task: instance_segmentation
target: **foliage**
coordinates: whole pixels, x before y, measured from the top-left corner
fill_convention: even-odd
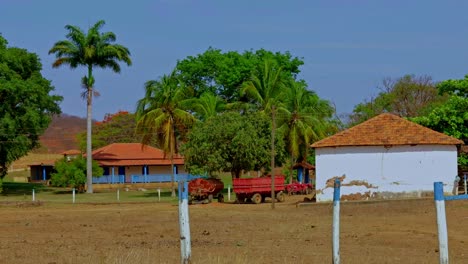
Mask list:
[[[387,78],[383,80],[383,87],[377,97],[373,98],[368,102],[361,103],[354,107],[353,114],[349,115],[350,122],[350,126],[356,125],[382,113],[392,113],[404,117],[414,117],[422,115],[429,112],[433,108],[447,100],[446,96],[439,95],[432,78],[428,76],[423,76],[417,77],[413,75],[407,75],[396,79]]]
[[[195,117],[199,120],[205,120],[216,115],[224,110],[225,110],[226,105],[223,99],[217,95],[210,92],[205,92],[198,98],[191,98],[183,101],[181,105],[186,109],[193,113]]]
[[[462,140],[466,143],[468,143],[468,98],[465,98],[457,96],[452,96],[446,103],[432,110],[428,115],[412,118],[410,120],[427,127]]]
[[[84,188],[86,181],[86,160],[81,156],[68,161],[65,159],[60,160],[55,163],[55,167],[56,173],[52,173],[51,178],[51,182],[53,186],[64,187],[70,187],[77,188],[80,192],[84,190]],[[93,176],[98,177],[103,175],[103,170],[96,161],[93,161],[92,168]]]
[[[239,177],[242,171],[259,170],[263,169],[267,171],[269,170],[271,130],[270,120],[266,117],[257,113],[243,115],[233,112],[228,112],[212,117],[204,122],[196,124],[188,136],[188,142],[182,145],[182,152],[185,158],[186,166],[189,172],[207,172],[211,175],[221,171],[230,172],[233,177]],[[281,163],[285,158],[283,141],[277,137],[276,142],[277,148],[276,159]]]
[[[120,111],[113,114],[106,114],[102,122],[95,122],[95,124],[92,133],[92,145],[93,149],[99,148],[113,143],[134,143],[141,142],[141,136],[135,133],[136,126],[135,115],[126,111]],[[86,148],[86,133],[82,133],[78,135],[80,149],[83,150]]]
[[[190,89],[186,86],[173,73],[169,76],[165,75],[159,80],[148,81],[145,85],[145,97],[139,100],[137,106],[137,133],[142,134],[142,143],[147,144],[153,140],[155,141],[157,147],[163,150],[165,154],[169,154],[171,161],[171,167],[173,167],[173,156],[178,153],[178,139],[184,136],[188,128],[195,122],[195,118],[189,113],[183,109],[183,103],[191,93]],[[175,196],[174,174],[172,169],[171,177],[172,195]]]
[[[305,82],[291,81],[285,97],[284,107],[279,109],[278,118],[279,122],[279,130],[284,136],[288,150],[291,156],[297,159],[298,157],[306,158],[310,144],[325,137],[328,131],[333,124],[329,121],[333,113],[333,109],[328,102],[319,98],[313,91],[307,90]]]
[[[458,80],[451,80],[451,79],[443,81],[437,84],[437,88],[438,88],[440,94],[448,93],[454,95],[456,95],[467,98],[468,96],[468,75],[465,75],[464,79]]]
[[[73,70],[79,66],[83,66],[87,67],[88,73],[82,79],[82,86],[84,90],[81,97],[86,98],[87,104],[87,145],[86,149],[87,157],[87,176],[88,192],[92,194],[92,175],[91,171],[92,139],[91,140],[92,100],[93,96],[99,95],[94,88],[95,81],[93,75],[93,67],[109,68],[118,74],[121,70],[119,62],[123,62],[131,66],[130,52],[127,48],[119,44],[115,44],[116,36],[113,32],[105,32],[101,33],[100,31],[105,24],[105,20],[101,20],[89,28],[87,34],[78,26],[66,25],[65,28],[68,32],[66,36],[67,39],[56,42],[53,47],[49,50],[49,54],[55,54],[56,59],[52,66],[55,68],[64,65],[69,65]]]
[[[284,99],[284,95],[286,92],[286,82],[291,79],[284,77],[284,69],[273,60],[265,60],[246,82],[243,83],[240,89],[240,95],[249,98],[249,103],[253,105],[253,109],[260,111],[266,114],[270,114],[275,109],[272,109],[273,105],[277,108],[281,106]]]
[[[218,95],[229,103],[240,100],[238,88],[244,83],[249,80],[256,70],[263,65],[265,60],[273,60],[284,70],[283,74],[289,77],[295,78],[300,71],[299,68],[304,62],[300,59],[292,56],[289,52],[283,53],[277,52],[275,53],[262,49],[255,51],[247,51],[240,53],[235,51],[223,52],[219,49],[209,48],[206,52],[195,57],[191,55],[185,59],[178,62],[175,70],[184,83],[194,88],[196,98],[205,92],[208,91]]]
[[[457,96],[451,96],[446,103],[434,109],[427,115],[409,119],[412,121],[432,129],[454,137],[463,140],[465,144],[468,144],[468,98]],[[463,155],[459,155],[459,166],[468,167],[467,157]]]
[[[50,94],[55,90],[49,80],[45,79],[41,74],[42,65],[37,55],[26,50],[14,47],[7,47],[7,42],[0,34],[0,149],[0,180],[4,178],[7,172],[8,166],[14,161],[25,155],[31,150],[38,146],[39,142],[39,137],[45,130],[51,121],[51,116],[60,113],[60,109],[58,104],[62,101],[62,97]]]

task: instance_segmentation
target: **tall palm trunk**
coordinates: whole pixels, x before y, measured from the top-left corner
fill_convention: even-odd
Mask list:
[[[289,184],[292,184],[293,178],[293,171],[294,161],[294,157],[291,153],[291,162],[290,171]]]
[[[170,150],[171,168],[171,192],[172,190],[171,196],[174,197],[176,196],[175,189],[175,184],[174,165],[174,160],[173,155],[174,157],[175,139],[175,132],[173,124],[172,125],[171,137],[170,142]],[[180,189],[179,192],[181,191]]]
[[[86,161],[87,189],[87,193],[93,193],[92,178],[92,98],[93,92],[92,83],[93,85],[92,78],[92,67],[88,65],[88,79],[86,84],[87,92],[87,135],[86,154],[87,156]]]

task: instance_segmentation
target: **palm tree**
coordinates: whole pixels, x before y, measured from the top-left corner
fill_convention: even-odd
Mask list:
[[[171,182],[172,196],[175,197],[174,174],[174,157],[178,152],[178,137],[184,134],[188,128],[195,122],[195,118],[188,112],[183,110],[182,106],[188,95],[192,92],[173,73],[169,76],[165,75],[159,80],[148,81],[145,85],[145,97],[138,101],[136,113],[137,115],[137,133],[142,134],[142,143],[146,144],[150,142],[154,139],[157,146],[163,150],[166,155],[169,154],[171,162]]]
[[[278,108],[282,106],[282,95],[285,91],[285,80],[282,67],[278,66],[273,60],[265,60],[262,66],[252,75],[251,79],[243,84],[240,91],[241,96],[246,96],[251,99],[250,103],[254,104],[260,112],[267,114],[271,114],[272,122],[271,145],[271,187],[272,209],[275,208],[274,174],[275,162],[275,152],[274,145],[276,125],[276,120],[275,116]]]
[[[291,158],[291,165],[300,158],[306,160],[309,145],[315,141],[325,136],[327,126],[325,118],[330,116],[332,110],[328,103],[320,99],[314,92],[307,90],[305,83],[291,80],[289,84],[289,88],[286,95],[285,108],[281,109],[279,121],[280,125],[278,130],[282,133],[285,139],[287,148]],[[292,165],[290,171],[290,184],[292,181]]]
[[[116,35],[112,32],[105,32],[101,33],[100,30],[104,25],[106,21],[100,20],[96,24],[89,28],[87,33],[78,27],[70,25],[64,26],[68,31],[66,38],[68,39],[56,42],[53,47],[49,50],[49,54],[55,54],[56,59],[52,66],[55,68],[65,65],[69,65],[73,70],[79,66],[86,66],[89,73],[82,78],[82,86],[85,90],[82,95],[87,100],[87,146],[86,150],[87,160],[87,193],[93,193],[92,182],[92,149],[91,145],[92,117],[92,101],[93,95],[97,96],[98,94],[94,88],[93,67],[110,68],[116,73],[120,73],[121,70],[119,62],[123,62],[131,66],[130,51],[125,47],[118,44],[113,44],[116,40]]]
[[[200,120],[204,121],[205,120],[216,115],[225,109],[225,104],[223,100],[218,96],[210,92],[205,92],[198,98],[193,98],[185,100],[182,105],[186,109],[194,112],[196,117]]]

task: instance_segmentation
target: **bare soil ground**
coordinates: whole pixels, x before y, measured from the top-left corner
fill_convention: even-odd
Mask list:
[[[0,263],[180,263],[178,208],[176,203],[83,204],[49,204],[33,205],[29,203],[2,203],[0,207],[0,216],[2,227],[0,234]],[[257,205],[251,204],[215,203],[204,205],[190,205],[190,213],[193,263],[331,263],[331,246],[332,204],[318,204],[296,207],[295,201],[303,200],[304,196],[289,196],[285,203],[277,204],[276,209],[272,211],[269,203]],[[434,202],[430,199],[369,202],[341,202],[341,263],[438,263],[439,259],[436,220]],[[468,201],[452,201],[446,203],[447,218],[449,234],[450,263],[468,263],[468,232],[466,228],[468,217]]]

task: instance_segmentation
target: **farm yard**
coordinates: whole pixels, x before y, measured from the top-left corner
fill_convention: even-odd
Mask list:
[[[0,216],[4,227],[0,235],[0,257],[2,263],[180,263],[178,212],[177,201],[164,200],[160,202],[96,203],[10,202],[0,201]],[[332,203],[320,203],[297,207],[296,203],[303,200],[306,195],[288,196],[285,203],[278,203],[275,210],[271,210],[269,202],[258,204],[236,204],[232,202],[190,205],[190,213],[193,263],[331,263],[331,239]],[[343,263],[438,263],[439,257],[434,200],[424,199],[354,202],[341,202],[341,258]],[[446,203],[450,257],[451,263],[468,263],[466,229],[466,222],[468,218],[468,201],[452,201]]]

